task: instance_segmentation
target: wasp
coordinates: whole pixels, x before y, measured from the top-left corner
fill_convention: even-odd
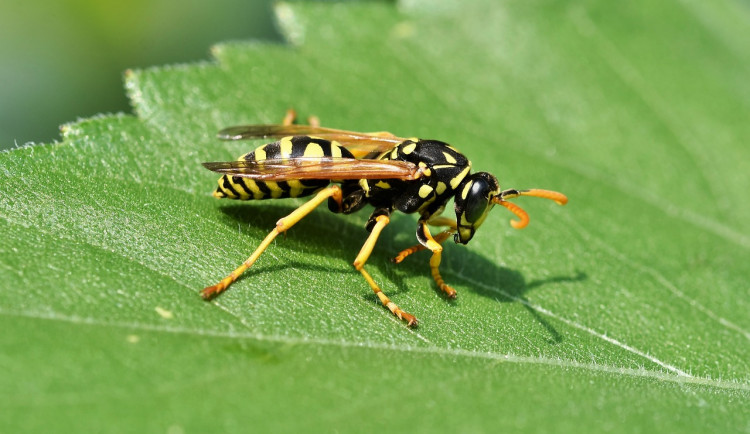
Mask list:
[[[439,270],[444,242],[452,236],[456,243],[468,244],[495,204],[503,206],[516,215],[518,220],[510,220],[513,228],[522,229],[530,220],[525,210],[507,200],[523,196],[533,196],[552,200],[561,205],[567,204],[567,196],[554,191],[538,189],[501,189],[495,176],[486,172],[471,173],[471,162],[454,147],[441,141],[398,137],[388,132],[363,133],[320,127],[318,119],[312,116],[307,125],[294,124],[296,114],[290,109],[280,125],[250,125],[230,127],[219,132],[218,137],[223,140],[278,139],[241,156],[237,161],[202,163],[206,168],[222,175],[213,194],[217,198],[249,200],[313,197],[288,215],[278,220],[275,227],[243,263],[217,284],[205,288],[200,295],[209,301],[225,290],[254,263],[278,235],[285,232],[325,201],[332,212],[350,214],[370,204],[374,209],[365,226],[369,234],[353,263],[384,306],[409,326],[417,326],[417,317],[403,310],[388,298],[366,270],[365,265],[383,229],[387,226],[394,211],[418,215],[416,234],[418,243],[400,252],[392,261],[398,263],[417,251],[428,249],[432,254],[429,261],[431,274],[438,288],[449,298],[456,298],[456,291],[443,280]],[[450,199],[454,200],[455,220],[441,215]],[[444,228],[441,232],[432,235],[429,226]]]

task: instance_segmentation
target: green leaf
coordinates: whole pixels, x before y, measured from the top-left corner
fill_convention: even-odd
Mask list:
[[[451,431],[747,431],[750,390],[750,251],[750,182],[741,163],[749,160],[750,51],[746,43],[750,14],[742,3],[648,2],[450,2],[410,0],[398,4],[279,4],[279,23],[293,46],[231,42],[215,48],[216,63],[167,67],[128,73],[125,83],[137,114],[101,116],[65,126],[61,142],[0,153],[0,318],[2,431],[158,432],[346,430]],[[468,246],[447,245],[441,270],[460,296],[448,302],[434,288],[424,251],[395,266],[387,258],[414,242],[415,217],[399,215],[386,230],[368,263],[371,274],[397,304],[420,318],[420,327],[412,331],[383,308],[350,264],[365,238],[366,211],[350,216],[330,214],[322,207],[276,241],[245,276],[212,304],[202,301],[197,292],[239,266],[279,218],[302,203],[296,200],[244,203],[217,200],[210,196],[217,176],[202,169],[199,162],[232,159],[254,147],[254,142],[218,142],[214,132],[229,125],[278,122],[289,106],[332,127],[443,139],[460,148],[479,169],[495,173],[504,187],[557,189],[570,196],[567,208],[536,199],[518,200],[533,219],[523,232],[509,228],[507,211],[495,210]]]

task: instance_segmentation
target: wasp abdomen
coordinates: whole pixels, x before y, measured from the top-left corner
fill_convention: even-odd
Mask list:
[[[301,197],[310,195],[329,184],[329,180],[311,180],[261,181],[235,175],[224,175],[218,181],[218,186],[213,195],[219,198],[227,198],[243,200],[254,200]],[[337,142],[309,136],[293,136],[283,138],[278,141],[261,146],[250,152],[241,156],[238,160],[243,161],[254,161],[261,162],[269,159],[304,158],[355,158],[350,152]]]

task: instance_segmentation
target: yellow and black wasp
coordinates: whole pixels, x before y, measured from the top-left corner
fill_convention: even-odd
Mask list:
[[[522,190],[511,189],[501,190],[496,177],[486,172],[471,173],[471,162],[455,148],[441,141],[398,137],[386,132],[362,133],[320,127],[316,118],[310,118],[310,125],[294,125],[295,114],[290,109],[281,125],[254,125],[230,127],[219,132],[219,139],[232,140],[275,138],[280,140],[263,145],[233,161],[202,163],[210,170],[223,174],[214,193],[214,197],[248,200],[291,198],[315,195],[312,199],[281,219],[246,261],[220,282],[203,290],[200,295],[208,301],[222,292],[253,264],[279,234],[286,231],[326,200],[331,212],[349,214],[371,204],[375,208],[366,225],[369,235],[353,263],[386,308],[410,326],[418,324],[416,317],[402,310],[386,296],[364,267],[382,230],[389,222],[392,211],[419,214],[416,235],[419,244],[405,249],[395,257],[394,262],[401,262],[407,255],[428,248],[432,253],[429,263],[431,273],[438,287],[450,298],[456,297],[456,291],[445,283],[439,272],[443,242],[453,235],[455,243],[468,244],[494,204],[503,205],[520,219],[510,221],[513,227],[521,229],[530,222],[526,212],[507,200],[521,196],[532,196],[550,199],[561,205],[567,203],[566,195],[553,191],[536,189]],[[441,216],[450,198],[454,199],[456,220]],[[445,227],[443,231],[433,236],[427,226]]]

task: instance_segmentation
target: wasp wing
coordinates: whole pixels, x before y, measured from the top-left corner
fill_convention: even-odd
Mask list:
[[[218,133],[218,137],[223,140],[241,140],[263,138],[280,138],[298,135],[308,135],[339,143],[345,147],[357,158],[374,158],[378,155],[389,150],[406,140],[387,132],[365,133],[304,125],[246,125],[244,126],[235,126],[224,129]]]
[[[223,162],[211,162],[201,163],[208,169],[225,175],[245,177],[256,180],[267,181],[313,180],[345,180],[368,179],[389,179],[412,180],[419,179],[423,174],[422,169],[410,162],[385,160],[364,160],[348,158],[314,158],[301,157],[297,158],[254,160],[243,160]]]

